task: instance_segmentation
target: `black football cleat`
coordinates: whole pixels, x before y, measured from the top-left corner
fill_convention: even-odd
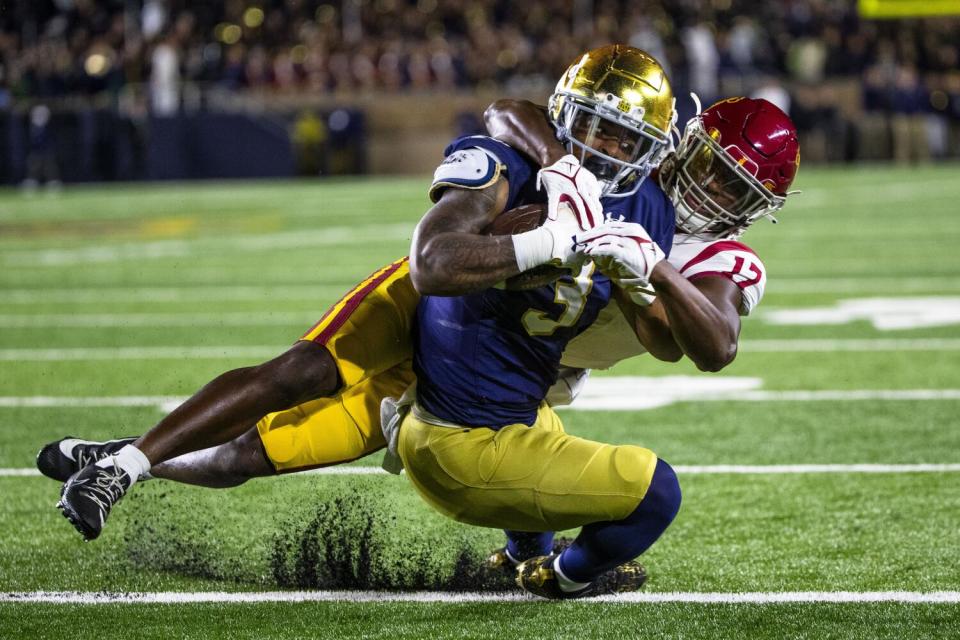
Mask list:
[[[639,563],[632,561],[619,566],[604,573],[586,587],[578,591],[570,592],[561,590],[553,565],[557,555],[535,557],[522,563],[517,568],[516,584],[529,593],[548,599],[575,599],[637,590],[646,582],[646,572]]]
[[[36,459],[37,467],[43,475],[61,482],[66,482],[71,476],[87,466],[116,453],[126,445],[134,442],[137,438],[133,437],[102,441],[83,440],[69,436],[60,440],[45,445],[39,452]]]
[[[114,463],[104,467],[91,464],[82,469],[68,479],[61,491],[61,498],[57,505],[66,517],[83,536],[86,541],[91,541],[99,536],[112,507],[122,498],[133,483],[129,475]]]

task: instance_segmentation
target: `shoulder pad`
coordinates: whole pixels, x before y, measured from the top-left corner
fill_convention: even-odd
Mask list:
[[[448,187],[471,189],[482,189],[496,182],[503,170],[503,166],[491,153],[479,148],[469,148],[454,151],[437,167],[429,192],[429,196],[432,202],[437,202],[443,190]]]

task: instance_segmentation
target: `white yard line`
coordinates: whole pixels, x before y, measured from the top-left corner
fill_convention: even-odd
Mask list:
[[[123,243],[67,248],[24,249],[5,252],[0,258],[5,265],[12,267],[56,267],[86,264],[97,264],[185,257],[197,255],[264,252],[319,247],[341,247],[347,245],[368,245],[372,242],[397,241],[410,239],[414,226],[410,223],[394,223],[382,225],[332,226],[316,229],[282,231],[252,235],[237,234],[224,236]]]
[[[877,464],[809,464],[787,465],[673,465],[676,472],[685,475],[787,475],[810,474],[893,474],[916,473],[960,473],[960,463]],[[286,474],[280,477],[292,477],[305,475],[379,475],[388,473],[379,466],[347,466],[343,465],[310,470],[293,474]],[[41,475],[36,468],[0,468],[0,477],[32,477]]]
[[[740,351],[751,352],[863,352],[886,351],[953,351],[960,350],[960,339],[952,338],[932,338],[892,339],[883,338],[879,339],[767,339],[747,340],[740,342]]]
[[[960,389],[908,389],[904,390],[830,390],[800,391],[747,391],[734,393],[728,396],[711,396],[700,398],[691,398],[690,401],[740,401],[757,402],[780,401],[841,401],[886,400],[894,401],[909,400],[923,401],[928,400],[951,400],[960,399]]]
[[[767,283],[766,295],[789,294],[853,294],[861,296],[865,294],[877,294],[890,295],[893,291],[898,294],[923,292],[935,293],[954,293],[960,291],[960,279],[954,276],[904,277],[865,277],[814,278],[777,278]]]
[[[111,347],[32,349],[0,349],[0,361],[20,361],[24,362],[51,361],[147,360],[182,359],[212,359],[231,358],[262,359],[271,358],[285,351],[290,345],[284,346],[216,346],[172,347],[168,346],[154,347]]]
[[[340,283],[326,283],[307,285],[295,285],[279,284],[275,286],[226,285],[222,286],[160,287],[142,287],[130,288],[112,287],[57,289],[37,288],[11,289],[4,291],[3,303],[7,305],[56,304],[96,304],[150,302],[158,303],[177,302],[218,302],[300,300],[316,299],[320,295],[329,295],[336,299],[352,286],[351,280]]]
[[[264,346],[168,346],[146,347],[72,347],[39,349],[25,348],[0,349],[0,361],[132,360],[243,358],[265,358],[274,356],[287,349],[290,345]],[[846,352],[909,351],[960,351],[960,338],[919,338],[915,339],[840,339],[746,340],[741,343],[740,350],[746,352]]]
[[[93,407],[133,407],[150,406],[159,407],[175,403],[178,405],[186,399],[180,396],[119,396],[87,397],[53,396],[0,396],[0,407],[7,408],[27,408],[34,407],[38,408]]]
[[[101,604],[182,604],[215,603],[250,604],[263,603],[338,602],[372,603],[381,602],[443,603],[522,602],[535,603],[544,601],[519,592],[462,592],[306,591],[241,592],[161,592],[127,593],[34,591],[0,593],[0,603],[38,603],[94,605]],[[704,592],[638,592],[603,596],[582,600],[583,604],[622,603],[769,604],[804,603],[876,603],[953,604],[960,603],[960,591],[913,592],[909,591],[859,592],[849,591],[747,592],[742,593]]]
[[[58,304],[93,304],[151,302],[191,302],[272,301],[316,299],[319,294],[336,298],[352,286],[353,282],[345,279],[342,283],[282,284],[267,286],[243,285],[222,285],[118,287],[36,288],[10,288],[3,292],[3,305]],[[800,294],[813,293],[862,295],[866,294],[945,293],[960,293],[960,278],[952,276],[908,277],[864,277],[842,278],[779,278],[767,284],[767,294]]]
[[[303,311],[299,312],[283,312],[259,310],[246,312],[210,313],[139,313],[117,314],[0,314],[0,328],[95,328],[118,327],[183,327],[206,326],[247,326],[310,325],[314,323],[322,312]]]
[[[929,401],[960,400],[960,389],[841,390],[806,390],[784,391],[738,390],[715,392],[678,387],[645,387],[642,382],[632,383],[629,377],[598,377],[592,381],[573,406],[557,407],[561,411],[638,411],[662,407],[677,402],[806,402],[829,401]],[[169,412],[181,404],[187,398],[180,396],[0,396],[0,408],[79,408],[102,407],[152,407]],[[632,397],[615,392],[617,387],[631,387],[635,390],[646,389],[647,393],[637,393]]]

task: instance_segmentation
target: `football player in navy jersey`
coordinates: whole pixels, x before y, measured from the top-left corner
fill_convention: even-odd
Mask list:
[[[590,208],[564,199],[539,229],[507,237],[485,236],[482,231],[502,212],[535,196],[532,167],[513,148],[483,136],[456,140],[446,151],[448,160],[438,169],[430,196],[436,203],[418,224],[411,250],[411,277],[422,298],[417,310],[414,346],[415,391],[400,406],[396,449],[414,487],[433,508],[463,523],[506,529],[512,540],[541,539],[539,533],[582,526],[576,541],[559,556],[537,556],[518,566],[518,584],[545,598],[579,597],[595,593],[598,577],[613,571],[618,589],[638,589],[646,574],[634,560],[663,533],[680,508],[680,487],[672,468],[648,449],[630,445],[616,446],[569,436],[544,399],[555,378],[566,343],[590,325],[618,288],[630,296],[650,295],[650,274],[671,248],[676,213],[661,189],[646,177],[668,147],[674,116],[672,91],[658,62],[630,47],[612,46],[588,52],[567,69],[550,101],[550,115],[571,152],[569,176],[575,179],[578,167],[589,167],[599,178],[605,222]],[[524,291],[504,290],[493,286],[532,267],[550,263],[570,267],[573,272],[553,285]],[[679,274],[661,269],[681,287],[691,287]]]

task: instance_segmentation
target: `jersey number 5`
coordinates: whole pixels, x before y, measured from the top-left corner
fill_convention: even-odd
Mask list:
[[[585,309],[587,297],[592,289],[593,281],[591,277],[596,267],[592,262],[584,265],[579,274],[572,282],[558,281],[554,284],[555,292],[554,302],[563,306],[563,310],[557,319],[550,318],[547,312],[531,309],[525,312],[522,321],[527,333],[532,336],[544,336],[553,334],[558,328],[574,326]]]

